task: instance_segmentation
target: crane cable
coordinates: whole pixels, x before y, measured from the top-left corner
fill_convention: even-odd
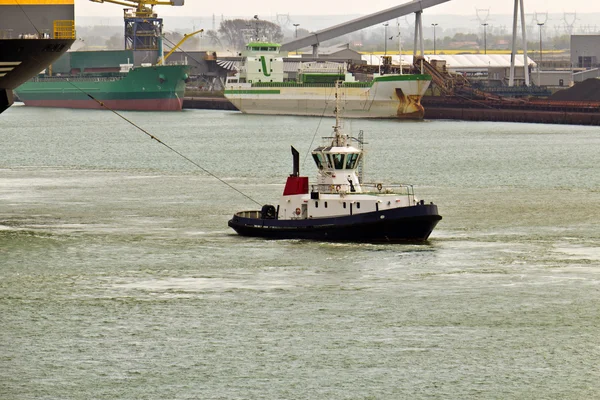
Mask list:
[[[197,63],[200,64],[200,62],[189,53],[186,51],[180,48],[179,47],[180,52],[185,54],[186,56],[190,58]],[[163,41],[167,41],[168,42],[172,45],[171,50],[176,46],[178,45],[175,43],[163,36]],[[164,60],[163,63],[164,65]],[[206,53],[208,53],[207,51]]]
[[[192,164],[204,172],[248,199],[261,207],[260,203],[225,181],[196,162],[164,142],[127,118],[100,101],[90,94],[86,92],[70,81],[66,80],[68,82],[77,89],[104,108],[110,111],[148,136],[153,140],[162,145],[179,156]]]

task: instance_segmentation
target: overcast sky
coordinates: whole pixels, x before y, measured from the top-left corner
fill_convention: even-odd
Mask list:
[[[245,0],[231,0],[223,2],[212,2],[204,0],[185,0],[185,5],[180,7],[156,6],[156,11],[162,16],[209,16],[213,14],[228,16],[246,16],[251,17],[256,14],[265,19],[269,19],[277,14],[304,15],[353,15],[360,14],[364,15],[402,4],[408,1],[376,0],[335,0],[331,1],[315,0],[290,1],[274,0],[262,0],[258,3]],[[514,1],[484,0],[452,0],[424,12],[428,14],[450,14],[475,15],[475,9],[489,9],[491,14],[512,14]],[[543,13],[571,13],[575,12],[579,14],[596,12],[600,12],[600,1],[580,0],[561,1],[555,0],[525,0],[525,12],[529,14],[534,12]],[[77,15],[88,16],[121,16],[123,6],[109,3],[100,4],[84,0],[75,0]]]

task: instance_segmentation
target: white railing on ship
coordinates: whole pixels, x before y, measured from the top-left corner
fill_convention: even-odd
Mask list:
[[[364,183],[360,185],[362,190],[361,193],[370,194],[386,194],[405,195],[414,197],[414,189],[413,185],[407,184],[393,184],[371,183]],[[350,184],[332,185],[319,184],[315,185],[311,185],[311,191],[323,193],[352,193],[352,188]]]
[[[252,218],[254,219],[261,218],[261,211],[257,211],[253,210],[251,211],[241,211],[236,213],[235,215],[239,217],[246,218]]]
[[[67,81],[78,82],[105,82],[122,80],[125,75],[121,76],[105,77],[95,77],[73,76],[61,76],[57,75],[50,77],[36,77],[31,79],[32,82],[63,82]]]

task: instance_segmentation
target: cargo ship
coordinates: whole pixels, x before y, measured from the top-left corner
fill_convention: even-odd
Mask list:
[[[182,109],[185,86],[189,69],[188,65],[157,65],[145,64],[135,67],[131,64],[121,64],[119,72],[89,73],[66,75],[43,76],[31,79],[15,90],[18,97],[26,106],[95,109],[109,108],[115,110],[144,111],[177,111]]]
[[[125,34],[124,38],[125,50],[109,51],[80,51],[67,53],[48,68],[43,75],[32,79],[14,90],[18,97],[28,106],[77,108],[92,109],[109,108],[115,110],[158,111],[174,111],[182,109],[185,86],[190,67],[186,65],[176,64],[164,65],[166,58],[163,54],[162,34],[163,30],[163,21],[153,10],[154,5],[163,4],[183,6],[184,0],[172,0],[168,2],[151,2],[143,0],[119,1],[110,2],[133,7],[124,10]]]
[[[360,81],[349,71],[346,63],[326,62],[300,62],[295,79],[291,78],[289,73],[284,72],[284,59],[286,55],[279,52],[279,44],[264,42],[250,42],[242,54],[243,62],[235,76],[228,77],[224,93],[225,97],[243,113],[258,114],[319,116],[335,116],[335,81],[342,81],[341,91],[344,107],[344,116],[348,118],[372,118],[423,119],[424,109],[420,102],[432,79],[430,75],[422,74],[375,74],[368,81]]]
[[[21,84],[37,74],[66,52],[75,40],[74,15],[74,0],[29,0],[25,2],[14,0],[0,0],[0,114],[14,103],[13,90]]]

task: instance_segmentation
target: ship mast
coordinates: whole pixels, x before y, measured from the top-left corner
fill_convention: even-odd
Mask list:
[[[339,90],[341,81],[337,80],[335,83],[335,100],[336,100],[334,112],[336,118],[336,122],[334,127],[334,142],[337,147],[341,147],[346,145],[346,136],[341,131],[340,114],[340,110],[339,106],[340,102]]]

